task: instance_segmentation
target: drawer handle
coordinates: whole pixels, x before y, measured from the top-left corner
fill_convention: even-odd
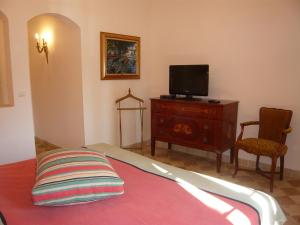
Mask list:
[[[203,127],[204,130],[208,130],[209,128],[210,127],[206,124],[204,124]]]
[[[202,141],[204,142],[202,143],[207,143],[208,142],[208,138],[207,137],[203,137]]]
[[[160,119],[160,123],[164,123],[164,119]]]

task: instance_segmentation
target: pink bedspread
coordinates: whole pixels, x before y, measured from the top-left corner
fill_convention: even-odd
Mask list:
[[[200,191],[199,197],[192,195],[182,187],[175,182],[143,171],[127,164],[116,160],[109,159],[118,173],[125,180],[125,194],[119,197],[81,205],[57,207],[41,207],[32,205],[31,196],[31,190],[34,183],[35,175],[35,160],[30,160],[17,163],[0,166],[0,210],[4,215],[9,225],[97,225],[174,225],[222,225],[237,224],[244,225],[249,224],[254,225],[259,224],[259,218],[255,210],[249,206],[242,203],[205,192]]]

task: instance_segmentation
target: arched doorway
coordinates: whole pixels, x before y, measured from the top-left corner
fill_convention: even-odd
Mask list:
[[[28,31],[29,49],[30,69],[31,87],[35,134],[36,137],[60,147],[79,147],[84,145],[83,105],[82,86],[81,57],[81,48],[80,29],[78,25],[66,17],[56,14],[43,14],[35,17],[28,21]],[[48,49],[48,64],[45,52],[38,53],[37,42],[35,38],[37,32],[40,38],[45,37]],[[42,39],[40,43],[42,46]]]

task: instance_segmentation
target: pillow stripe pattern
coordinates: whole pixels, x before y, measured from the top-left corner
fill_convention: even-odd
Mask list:
[[[53,206],[57,206],[79,204],[98,200],[114,196],[120,195],[124,193],[123,181],[117,174],[107,159],[102,153],[89,149],[57,149],[45,152],[39,155],[37,159],[37,169],[36,182],[32,191],[33,203],[36,205]]]

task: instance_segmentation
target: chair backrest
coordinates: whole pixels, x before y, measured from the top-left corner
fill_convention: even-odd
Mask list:
[[[260,108],[259,123],[260,121],[259,129],[259,133],[258,137],[261,138],[271,140],[273,141],[285,143],[286,137],[286,135],[283,135],[282,132],[284,129],[289,128],[292,115],[293,112],[290,110],[271,108],[261,107],[263,108]]]

